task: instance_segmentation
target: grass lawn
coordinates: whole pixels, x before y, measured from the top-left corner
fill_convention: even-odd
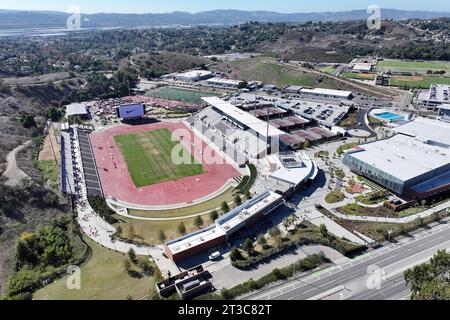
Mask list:
[[[450,73],[450,63],[441,61],[417,61],[395,60],[391,60],[389,59],[384,61],[380,61],[377,66],[378,70],[386,71],[390,69],[390,70],[410,72],[414,72],[425,73],[429,70],[437,71],[444,70]]]
[[[164,231],[167,240],[175,239],[181,236],[177,230],[178,226],[181,222],[185,225],[187,233],[197,230],[193,223],[195,218],[171,221],[144,221],[129,219],[119,216],[114,216],[121,222],[114,225],[116,228],[120,226],[122,230],[122,237],[132,240],[142,242],[149,244],[160,244],[159,235],[160,230]],[[206,226],[212,223],[209,219],[209,217],[203,217]]]
[[[52,188],[59,189],[60,181],[60,170],[58,164],[53,160],[39,160],[41,161],[37,161],[37,168],[42,172],[44,180],[48,182],[51,186]]]
[[[331,192],[325,197],[325,201],[330,204],[342,202],[345,198],[345,195],[341,192]]]
[[[125,270],[124,263],[126,256],[104,248],[90,240],[86,240],[92,251],[92,257],[85,265],[81,267],[81,290],[68,290],[66,287],[67,278],[60,279],[44,288],[37,291],[32,297],[37,300],[125,300],[129,294],[134,300],[141,298],[148,294],[150,288],[154,287],[154,281],[153,277],[146,277],[139,279],[130,277]]]
[[[171,87],[162,87],[148,92],[147,91],[146,95],[157,98],[165,99],[170,100],[181,101],[194,104],[199,104],[203,102],[201,99],[202,97],[217,96],[217,94],[209,92],[189,90]]]
[[[204,173],[202,165],[196,163],[195,158],[191,155],[191,164],[184,164],[178,165],[174,164],[171,158],[173,148],[181,142],[171,140],[171,133],[167,128],[159,130],[126,135],[116,136],[115,140],[119,147],[123,155],[133,181],[137,188],[149,185],[197,175]]]
[[[216,210],[225,201],[230,204],[234,201],[235,194],[239,193],[234,188],[230,188],[224,193],[215,198],[203,203],[184,208],[178,209],[158,211],[150,211],[134,210],[130,209],[128,214],[140,217],[157,218],[167,218],[188,216],[193,214]]]
[[[408,76],[393,76],[390,81],[391,86],[403,87],[414,88],[429,89],[432,84],[443,84],[450,85],[450,77],[428,76],[414,76],[416,77]]]
[[[336,73],[336,68],[330,66],[328,67],[320,68],[319,71],[321,71],[321,72],[329,74],[334,75],[335,71]]]
[[[368,74],[349,72],[344,72],[340,74],[342,75],[341,76],[345,78],[363,80],[374,80],[376,76],[374,75],[376,74]]]

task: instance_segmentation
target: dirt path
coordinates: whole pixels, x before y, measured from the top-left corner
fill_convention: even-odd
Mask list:
[[[23,179],[29,178],[30,177],[17,166],[16,155],[21,151],[28,147],[32,145],[32,140],[29,140],[9,153],[7,157],[7,166],[6,171],[2,175],[8,179],[5,184],[12,187],[20,184]]]
[[[45,138],[43,148],[39,154],[39,160],[46,160],[57,161],[58,165],[60,165],[60,154],[59,150],[60,146],[57,138],[55,132],[55,128],[59,130],[60,130],[60,124],[58,123],[53,123],[49,128],[49,132]]]

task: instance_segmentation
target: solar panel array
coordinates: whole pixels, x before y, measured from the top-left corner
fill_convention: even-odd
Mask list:
[[[87,194],[90,196],[103,196],[100,180],[98,175],[97,168],[91,145],[89,137],[90,131],[78,130],[78,137],[82,159],[82,162],[87,190]]]

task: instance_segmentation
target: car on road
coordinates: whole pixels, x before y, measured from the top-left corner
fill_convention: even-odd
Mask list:
[[[212,261],[217,261],[220,257],[221,259],[222,254],[221,256],[221,253],[218,251],[213,253],[209,256],[209,260]]]

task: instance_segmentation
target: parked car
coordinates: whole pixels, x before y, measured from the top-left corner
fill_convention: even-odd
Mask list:
[[[216,252],[215,252],[209,256],[209,260],[211,261],[215,261],[219,259],[222,256],[220,252],[218,251]]]

